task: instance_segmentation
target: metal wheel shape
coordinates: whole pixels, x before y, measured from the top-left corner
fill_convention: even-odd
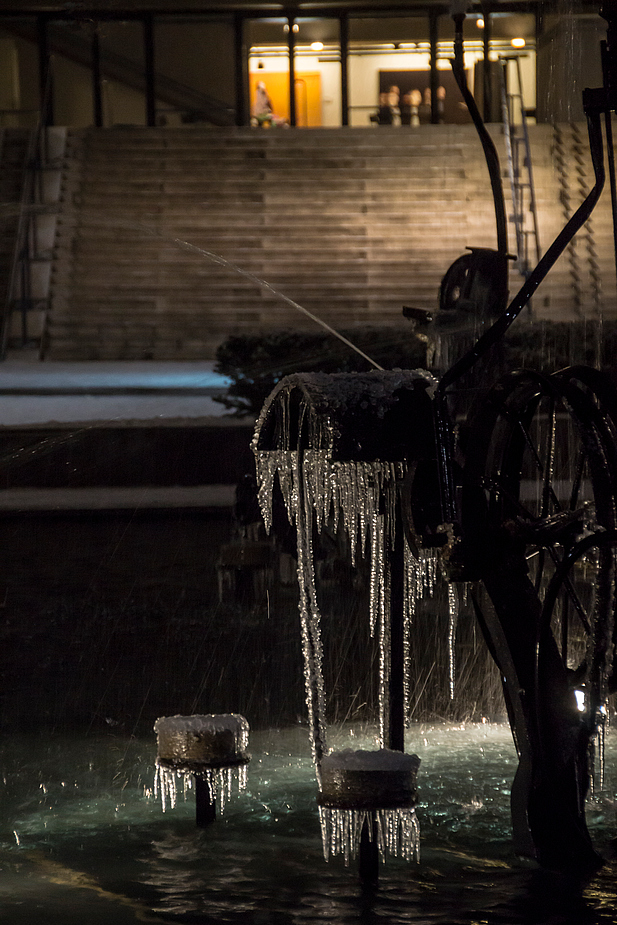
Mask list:
[[[530,579],[542,603],[549,585],[561,564],[584,537],[617,530],[617,442],[615,438],[615,418],[611,407],[612,391],[595,371],[571,369],[546,378],[531,372],[515,372],[494,389],[473,428],[467,467],[470,495],[467,499],[466,513],[474,546],[484,548],[484,558],[492,558],[494,548],[509,544],[524,556]],[[613,546],[603,541],[599,544],[587,542],[577,561],[561,574],[559,594],[552,586],[551,627],[565,666],[575,673],[588,661],[586,649],[589,636],[609,629],[612,640],[614,601],[610,593],[615,569]]]
[[[567,866],[556,838],[567,840],[569,827],[581,841],[576,851],[590,848],[584,822],[584,800],[588,787],[588,752],[601,719],[613,672],[615,554],[617,530],[617,404],[612,387],[597,371],[573,368],[547,377],[523,370],[512,374],[494,388],[473,421],[469,435],[463,502],[463,529],[469,562],[486,586],[497,618],[485,630],[506,681],[506,699],[525,778],[522,801],[537,855],[549,860],[549,866]],[[540,802],[550,802],[549,791],[557,781],[564,791],[573,791],[570,823],[565,822],[558,837],[545,834],[552,824]]]

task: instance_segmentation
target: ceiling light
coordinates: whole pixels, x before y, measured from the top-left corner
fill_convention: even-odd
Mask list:
[[[521,37],[516,37],[511,40],[511,45],[515,48],[521,48],[525,47],[526,43],[525,39]]]
[[[480,17],[476,20],[476,25],[479,29],[483,29],[485,26],[485,22],[484,18]]]
[[[323,42],[317,41],[313,42],[312,42],[310,46],[311,50],[316,51],[320,51],[324,49],[324,45]]]

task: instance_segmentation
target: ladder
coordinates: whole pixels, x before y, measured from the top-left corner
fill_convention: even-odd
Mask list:
[[[541,256],[538,222],[528,130],[522,92],[522,82],[519,56],[505,56],[499,59],[502,66],[502,83],[501,88],[502,110],[508,169],[511,191],[513,213],[511,217],[515,227],[517,256],[516,267],[525,280]],[[511,80],[513,70],[515,79]]]

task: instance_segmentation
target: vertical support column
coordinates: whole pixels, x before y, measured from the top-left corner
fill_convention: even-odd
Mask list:
[[[430,81],[431,103],[431,124],[439,124],[439,117],[438,98],[437,94],[439,83],[439,78],[437,66],[438,23],[438,14],[430,10],[429,17],[430,64]]]
[[[359,851],[359,861],[358,874],[363,887],[370,890],[378,887],[379,875],[379,856],[377,823],[374,816],[369,820],[365,820],[362,827]]]
[[[492,121],[492,114],[493,91],[491,75],[491,64],[489,56],[491,32],[491,20],[488,8],[484,13],[483,48],[483,119],[486,124]]]
[[[40,14],[37,18],[38,56],[39,66],[39,94],[41,114],[41,121],[44,126],[50,126],[54,124],[53,85],[50,66],[51,59],[49,50],[48,33],[48,17]]]
[[[349,36],[349,25],[348,14],[344,13],[340,15],[339,24],[339,36],[341,67],[341,123],[344,127],[349,125],[349,91],[348,68]]]
[[[100,44],[99,26],[98,22],[94,24],[94,29],[92,37],[92,85],[93,103],[94,123],[97,128],[103,126],[102,84],[101,75],[101,67]]]
[[[293,16],[288,16],[288,46],[289,68],[289,103],[290,125],[296,127],[296,108],[295,85],[295,34],[293,29],[295,20]]]
[[[146,101],[146,125],[150,127],[155,127],[156,121],[155,82],[154,59],[154,26],[152,14],[145,14],[143,21],[144,55],[145,67]]]
[[[237,11],[234,15],[234,72],[235,94],[235,125],[240,126],[249,124],[248,62],[248,58],[245,40],[245,31],[244,16]]]
[[[212,797],[210,788],[206,779],[200,775],[195,774],[194,778],[196,809],[196,825],[199,827],[206,827],[215,821],[216,815],[216,807]]]
[[[535,46],[537,51],[540,47],[540,41],[544,31],[545,17],[544,8],[541,6],[536,9],[535,18]],[[536,90],[535,109],[536,123],[539,123],[538,114],[539,110],[538,103],[540,81],[539,70],[539,66],[538,62],[539,56],[536,50],[535,61],[535,86]]]

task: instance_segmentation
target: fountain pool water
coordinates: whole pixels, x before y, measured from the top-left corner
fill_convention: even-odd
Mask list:
[[[533,923],[614,923],[617,904],[617,865],[609,862],[581,895],[556,878],[512,857],[508,790],[517,763],[508,726],[497,724],[411,726],[406,745],[423,760],[418,777],[421,848],[420,864],[389,858],[376,890],[362,888],[353,861],[348,868],[340,857],[323,862],[316,787],[307,730],[302,726],[252,732],[247,791],[235,797],[215,824],[204,830],[196,827],[192,797],[163,814],[152,793],[156,754],[154,735],[138,737],[24,734],[6,739],[0,772],[0,920],[8,925],[122,925],[139,922],[268,925],[387,923],[526,925]],[[604,853],[617,816],[616,785],[617,735],[608,732],[606,790],[589,805],[590,828]],[[378,730],[345,725],[330,734],[332,748],[375,748]]]

